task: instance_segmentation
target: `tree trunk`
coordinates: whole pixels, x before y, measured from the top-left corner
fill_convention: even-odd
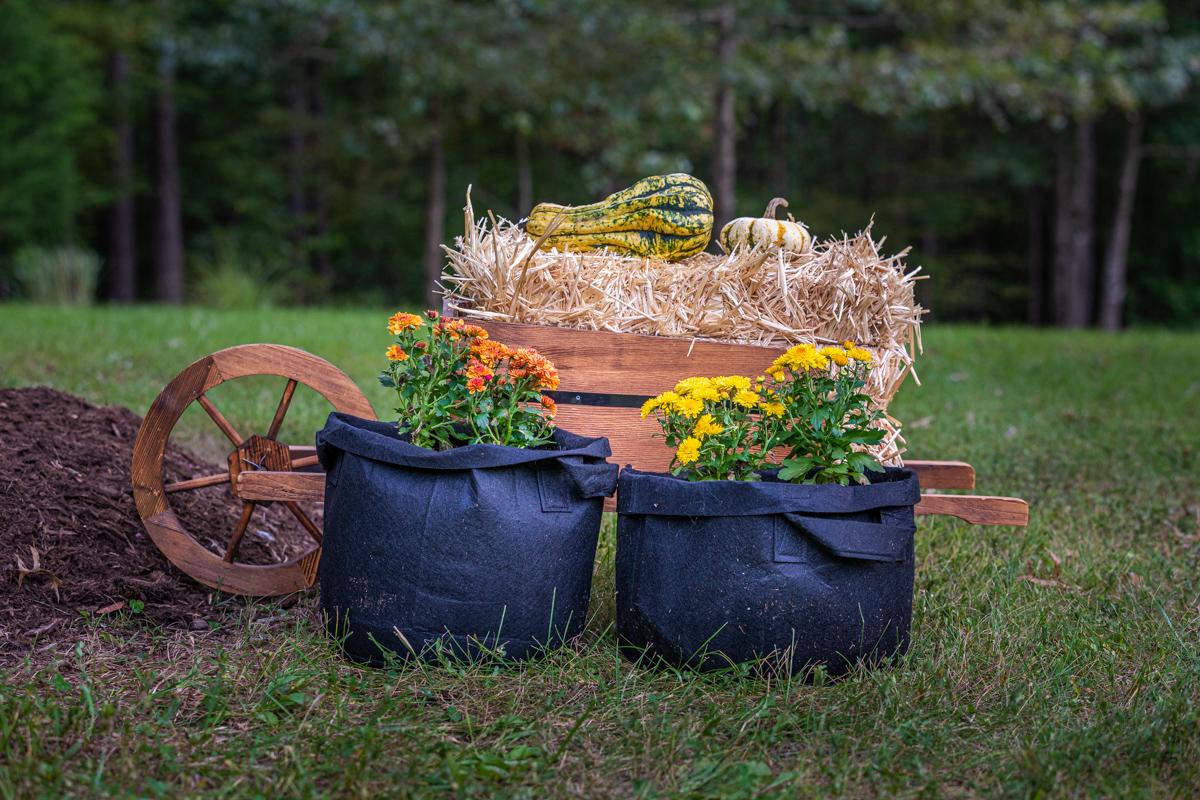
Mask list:
[[[312,233],[317,239],[315,258],[317,273],[328,287],[333,282],[333,271],[329,251],[326,245],[328,230],[328,210],[323,141],[326,110],[326,98],[322,81],[322,63],[315,59],[310,59],[308,65],[307,83],[309,92],[309,116],[313,150],[316,156],[316,175],[311,188],[313,212]]]
[[[774,196],[788,198],[791,188],[791,155],[790,106],[783,98],[773,103],[771,125],[771,173],[769,182]]]
[[[1038,326],[1045,322],[1045,251],[1044,247],[1045,229],[1045,199],[1043,186],[1032,186],[1029,193],[1027,237],[1027,264],[1028,268],[1027,303],[1027,321],[1029,325]]]
[[[730,72],[736,51],[733,29],[735,14],[732,6],[722,6],[719,11],[716,57],[719,76],[714,101],[713,154],[714,208],[714,231],[719,231],[724,224],[736,214],[736,101],[735,90]]]
[[[174,88],[175,74],[174,44],[170,39],[170,0],[159,0],[159,7],[163,21],[168,30],[158,64],[158,84],[155,110],[157,146],[157,237],[156,296],[161,302],[176,303],[182,302],[184,272],[180,185],[176,127],[176,112]]]
[[[924,184],[926,192],[934,196],[939,190],[938,172],[943,154],[943,132],[940,118],[934,117],[931,122],[930,136],[927,147],[926,158],[933,161],[932,169],[928,170]],[[922,232],[921,254],[926,263],[935,262],[940,253],[940,233],[935,217],[931,215],[926,215]]]
[[[1091,323],[1094,298],[1095,268],[1095,221],[1096,161],[1095,122],[1091,119],[1081,119],[1076,126],[1074,167],[1072,179],[1072,221],[1071,266],[1065,323],[1067,327],[1084,327]]]
[[[515,218],[519,219],[527,215],[532,208],[533,200],[532,171],[528,137],[523,130],[517,129],[515,133],[514,146],[517,177],[517,193]]]
[[[1127,258],[1132,229],[1132,220],[1140,162],[1142,155],[1142,139],[1145,122],[1139,113],[1130,118],[1119,181],[1117,202],[1105,254],[1099,324],[1102,328],[1109,331],[1116,331],[1121,328],[1126,295]]]
[[[1058,326],[1066,326],[1069,314],[1070,293],[1072,276],[1072,211],[1071,192],[1073,168],[1071,147],[1065,131],[1056,138],[1055,147],[1056,179],[1055,184],[1053,294],[1054,304],[1053,322]]]
[[[288,209],[290,220],[290,239],[302,266],[307,269],[308,259],[304,249],[308,223],[307,184],[307,122],[308,106],[304,64],[301,56],[292,56],[286,92],[288,107]]]
[[[109,61],[110,89],[114,102],[114,118],[113,179],[115,195],[109,214],[109,247],[108,260],[110,267],[109,298],[114,302],[127,303],[135,301],[137,296],[136,233],[133,181],[134,143],[132,122],[128,54],[122,51],[112,53]]]
[[[428,307],[435,308],[439,307],[441,297],[436,286],[442,272],[443,254],[441,247],[444,238],[446,167],[444,149],[444,133],[439,105],[435,103],[432,108],[431,121],[431,140],[429,148],[429,171],[428,175],[423,270]]]

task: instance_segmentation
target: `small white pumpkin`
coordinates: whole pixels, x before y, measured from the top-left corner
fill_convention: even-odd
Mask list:
[[[723,250],[728,253],[736,247],[752,248],[765,243],[772,247],[777,246],[786,252],[801,253],[809,252],[812,242],[812,237],[806,228],[789,214],[788,220],[779,220],[775,218],[776,209],[780,206],[788,207],[787,199],[775,198],[767,206],[762,217],[740,217],[729,222],[721,230],[718,241]]]

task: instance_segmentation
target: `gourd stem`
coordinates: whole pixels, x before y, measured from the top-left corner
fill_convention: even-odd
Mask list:
[[[778,207],[782,206],[786,208],[790,205],[785,198],[775,197],[767,205],[762,216],[769,219],[776,219],[776,211]]]

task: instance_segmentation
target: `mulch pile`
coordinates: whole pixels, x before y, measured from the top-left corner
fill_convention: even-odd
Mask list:
[[[132,448],[142,418],[122,407],[96,407],[79,398],[47,388],[0,389],[0,654],[10,657],[48,639],[72,635],[71,630],[83,617],[136,609],[147,621],[170,627],[208,628],[208,620],[241,607],[243,601],[206,588],[172,566],[158,550],[140,522],[132,494],[130,472]],[[171,495],[171,505],[191,534],[218,553],[237,522],[239,507],[223,485]],[[239,561],[271,564],[295,546],[298,527],[284,508],[260,508],[239,552]],[[165,455],[166,481],[179,480],[224,470],[171,445]]]

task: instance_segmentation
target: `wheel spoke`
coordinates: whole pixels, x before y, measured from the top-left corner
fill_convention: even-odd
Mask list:
[[[268,431],[265,438],[273,440],[276,438],[284,418],[289,408],[292,398],[297,387],[298,383],[295,379],[289,379],[281,397]]]
[[[176,482],[168,484],[163,487],[166,493],[171,493],[181,491],[187,491],[230,482],[230,474],[227,472],[219,473]]]
[[[229,440],[236,446],[241,445],[244,440],[236,430],[221,413],[212,402],[205,394],[201,394],[197,397],[197,401]]]
[[[252,515],[256,507],[256,503],[252,501],[247,501],[243,506],[242,513],[236,528],[228,542],[226,551],[224,555],[224,561],[228,563],[232,563],[238,547],[246,531]]]
[[[319,546],[322,541],[322,533],[319,529],[295,501],[284,501],[288,508],[313,538]]]
[[[315,455],[311,455],[291,460],[291,466],[292,470],[297,470],[304,467],[313,466],[319,464],[319,458]]]

